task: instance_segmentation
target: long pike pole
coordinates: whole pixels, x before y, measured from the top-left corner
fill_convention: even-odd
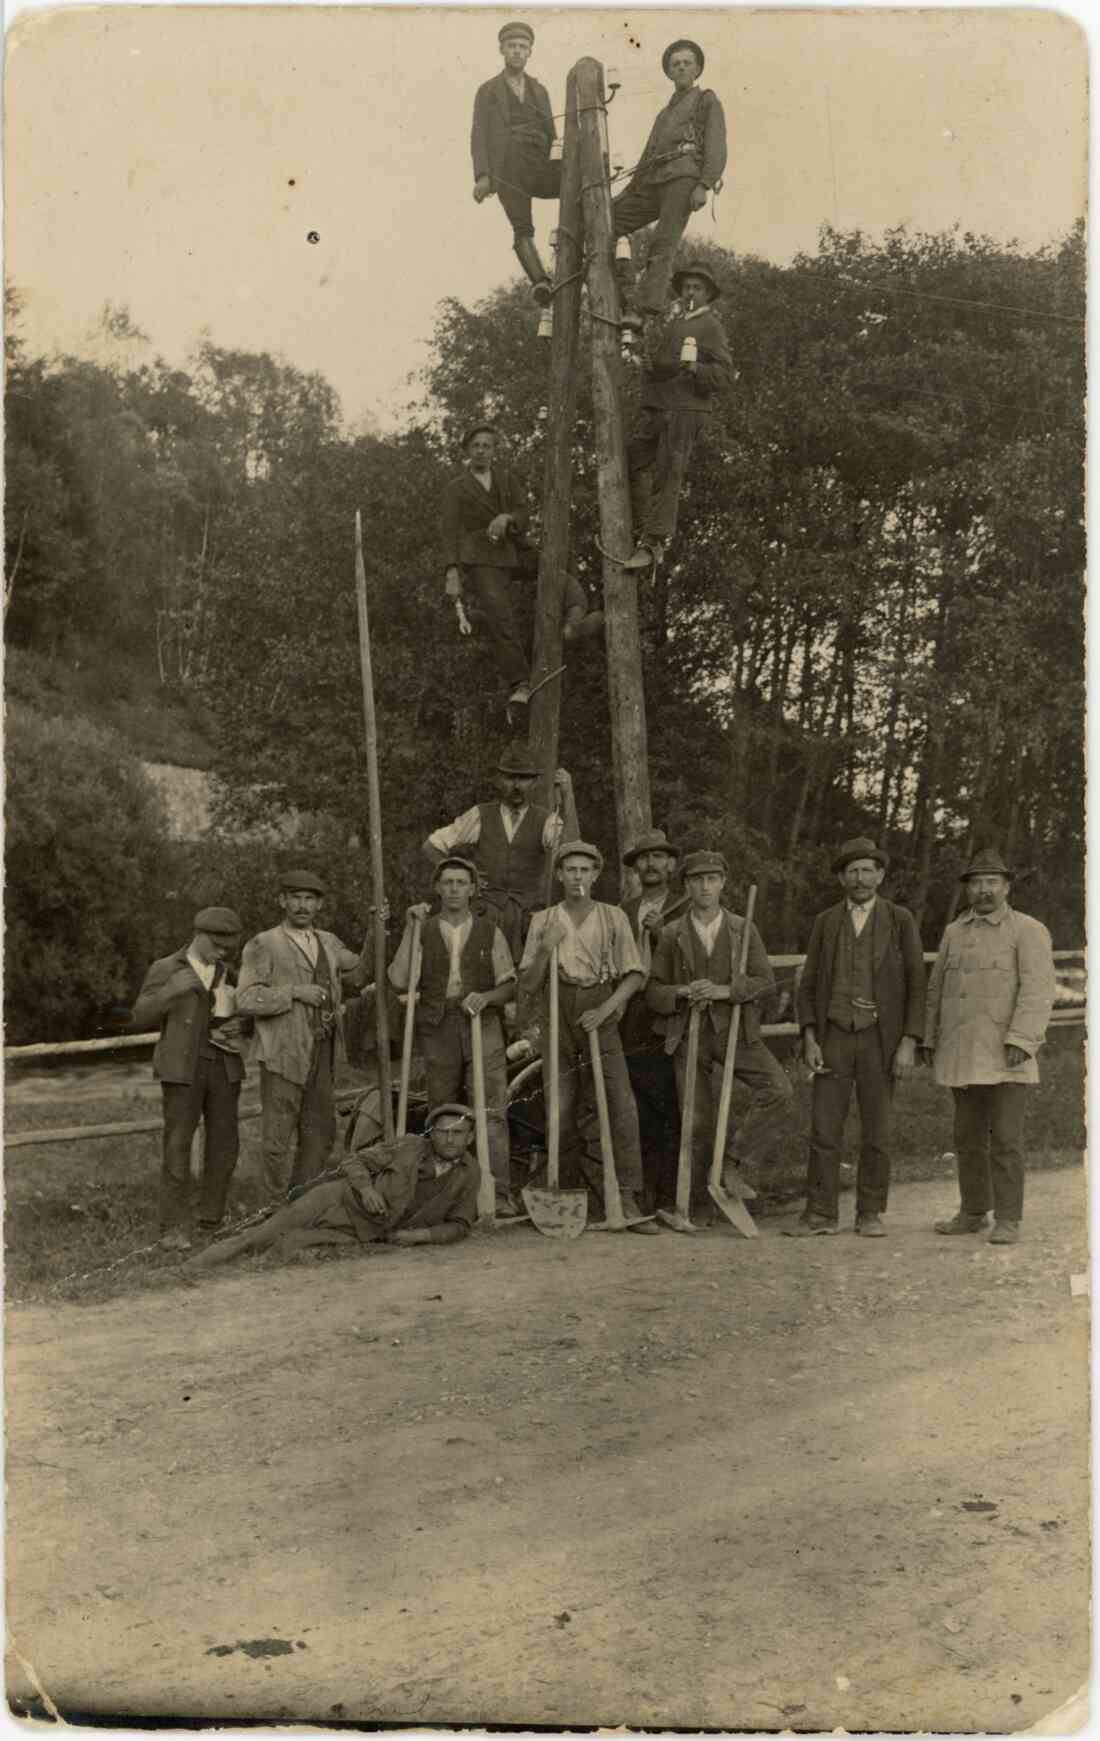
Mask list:
[[[362,541],[361,514],[357,509],[355,519],[355,565],[359,644],[365,727],[371,863],[374,900],[374,957],[376,1028],[384,1139],[394,1140],[394,1115],[392,1099],[387,990],[381,809],[377,756],[377,736],[365,574]]]

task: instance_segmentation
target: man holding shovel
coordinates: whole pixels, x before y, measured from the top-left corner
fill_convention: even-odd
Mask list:
[[[620,1025],[620,1034],[639,1117],[645,1186],[646,1208],[667,1207],[675,1195],[675,1169],[679,1123],[675,1070],[642,989],[631,998]],[[663,829],[647,831],[623,855],[623,863],[633,870],[641,885],[640,893],[622,902],[647,973],[662,930],[687,905],[688,897],[675,890],[672,882],[681,850],[669,842]]]
[[[686,1102],[689,1013],[696,1007],[700,1009],[698,1060],[693,1119],[691,1219],[699,1226],[713,1225],[714,1212],[708,1199],[707,1173],[715,1132],[721,1082],[733,1005],[742,1005],[742,1023],[734,1074],[753,1096],[749,1123],[727,1139],[722,1185],[732,1198],[750,1195],[738,1176],[742,1161],[762,1157],[789,1116],[792,1094],[790,1081],[761,1036],[760,1000],[774,990],[774,976],[760,933],[751,925],[745,973],[737,971],[745,920],[722,907],[721,897],[727,878],[727,863],[720,853],[703,850],[688,854],[683,867],[684,883],[691,900],[687,914],[664,929],[655,950],[646,997],[674,1063],[681,1108]]]
[[[484,1086],[488,1123],[490,1165],[496,1189],[496,1216],[507,1219],[520,1213],[511,1195],[505,1044],[500,1011],[514,991],[515,968],[506,940],[492,916],[475,916],[471,907],[479,883],[474,865],[462,856],[450,855],[441,860],[432,879],[442,910],[432,917],[427,901],[410,907],[404,935],[388,974],[393,987],[416,998],[415,1033],[425,1066],[428,1104],[458,1101],[463,1094],[474,1103],[472,1020],[479,1016],[482,1025]],[[414,933],[419,926],[422,946],[419,985],[409,988]]]
[[[633,994],[644,986],[642,962],[630,926],[622,909],[593,899],[590,891],[604,864],[599,849],[589,843],[572,839],[559,847],[554,865],[565,896],[558,905],[533,914],[521,965],[520,988],[531,996],[544,987],[552,959],[557,959],[559,1034],[550,1036],[544,1016],[544,1080],[549,1087],[549,1056],[555,1040],[561,1124],[568,1143],[580,1149],[582,1173],[600,1179],[603,1160],[592,1070],[590,1033],[596,1032],[606,1092],[615,1172],[624,1221],[632,1232],[657,1233],[655,1222],[645,1219],[638,1202],[642,1179],[638,1118],[618,1029],[619,1017]]]

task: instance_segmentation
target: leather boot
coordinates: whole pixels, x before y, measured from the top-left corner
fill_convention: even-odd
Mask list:
[[[525,273],[531,282],[533,299],[541,306],[547,306],[552,300],[552,286],[533,239],[528,237],[514,239],[514,251]]]

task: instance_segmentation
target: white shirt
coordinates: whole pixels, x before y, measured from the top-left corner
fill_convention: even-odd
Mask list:
[[[708,960],[713,953],[716,944],[718,933],[723,921],[723,913],[720,908],[711,921],[705,921],[693,910],[691,914],[692,923],[698,937],[703,945]]]
[[[875,904],[875,897],[866,903],[862,904],[847,900],[848,913],[856,936],[860,936]]]
[[[549,918],[555,913],[566,921],[567,934],[558,951],[559,971],[571,982],[585,986],[617,981],[627,974],[645,972],[628,919],[622,909],[596,901],[582,922],[576,924],[563,903],[535,914],[532,918],[521,966],[527,969],[533,962]]]
[[[302,929],[285,926],[289,938],[303,951],[312,966],[317,966],[319,946],[316,933],[312,928]]]
[[[451,823],[437,830],[428,837],[430,846],[443,853],[455,852],[462,846],[478,844],[481,831],[481,815],[479,805],[474,805]],[[512,841],[528,810],[527,804],[515,811],[501,802],[500,810],[503,827],[508,841]],[[551,812],[542,830],[542,845],[548,849],[556,845],[562,833],[563,821],[561,816]]]
[[[213,984],[218,964],[205,962],[189,951],[187,957],[187,961],[208,992]]]

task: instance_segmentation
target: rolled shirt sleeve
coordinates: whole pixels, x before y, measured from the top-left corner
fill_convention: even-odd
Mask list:
[[[429,835],[428,844],[441,853],[457,852],[462,846],[472,846],[478,843],[480,836],[481,819],[479,806],[475,804],[453,821]]]
[[[516,970],[508,944],[500,928],[495,928],[492,947],[492,964],[494,976],[494,983],[497,987],[516,978]]]

